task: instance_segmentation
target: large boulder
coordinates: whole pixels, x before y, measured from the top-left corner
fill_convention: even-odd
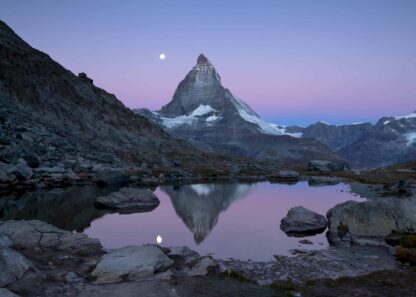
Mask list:
[[[30,269],[34,267],[32,263],[27,259],[23,255],[16,251],[6,247],[2,247],[4,248],[0,248],[0,287],[2,287],[17,281],[23,277],[26,272]]]
[[[90,238],[86,234],[75,233],[57,228],[49,224],[36,220],[27,221],[13,220],[9,220],[5,221],[0,221],[0,232],[6,235],[11,240],[13,248],[22,249],[34,249],[39,248],[56,251],[63,251],[74,254],[92,255],[102,253],[102,246],[98,240]]]
[[[294,236],[311,235],[321,233],[326,229],[327,225],[327,221],[324,216],[307,209],[301,206],[291,208],[288,212],[287,216],[282,219],[280,227],[282,231],[283,231],[290,236]]]
[[[349,165],[345,162],[338,161],[320,160],[313,160],[309,162],[308,166],[308,170],[311,171],[322,172],[341,171],[348,170],[350,169]]]
[[[137,280],[151,278],[156,274],[154,273],[166,271],[174,262],[168,257],[167,257],[160,247],[153,245],[146,245],[144,246],[128,246],[114,250],[103,256],[92,273],[91,274],[94,279],[95,277],[95,283],[101,284],[106,283],[116,283],[125,280]]]
[[[136,188],[127,187],[121,189],[117,192],[113,192],[106,196],[102,196],[97,198],[95,204],[97,207],[115,209],[120,210],[123,212],[130,212],[149,211],[155,208],[161,203],[154,193],[149,190]]]
[[[363,202],[348,201],[337,205],[328,211],[327,215],[329,227],[328,238],[332,244],[340,246],[347,246],[353,244],[362,244],[385,245],[385,237],[389,235],[392,231],[412,231],[416,230],[416,199],[408,198],[382,198]]]

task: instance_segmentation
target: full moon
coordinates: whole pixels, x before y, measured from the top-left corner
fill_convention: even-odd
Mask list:
[[[166,58],[165,54],[161,53],[159,57],[160,57],[161,60],[164,60]]]
[[[156,242],[159,244],[163,243],[162,242],[162,238],[159,234],[156,239]]]

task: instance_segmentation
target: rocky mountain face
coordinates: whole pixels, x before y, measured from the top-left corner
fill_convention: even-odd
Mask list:
[[[171,101],[159,111],[153,113],[144,109],[136,110],[136,112],[160,124],[170,133],[185,139],[200,147],[205,149],[225,152],[262,159],[282,160],[294,162],[306,161],[314,158],[333,159],[338,158],[328,147],[313,139],[298,139],[278,126],[270,124],[261,119],[252,108],[241,100],[235,97],[229,90],[222,86],[221,79],[215,68],[202,53],[197,59],[197,63],[193,68],[179,84]]]
[[[206,155],[185,141],[174,139],[157,125],[127,108],[113,95],[95,86],[92,79],[82,72],[78,77],[54,61],[46,54],[33,48],[20,38],[4,23],[0,21],[0,182],[13,182],[16,178],[26,180],[32,177],[34,168],[46,168],[43,173],[54,174],[68,172],[67,167],[77,166],[80,171],[88,167],[90,169],[96,164],[108,164],[113,167],[122,164],[150,168],[156,166],[174,167],[175,162],[184,167],[188,164],[216,162],[216,157]]]
[[[362,123],[346,125],[333,125],[323,122],[319,122],[311,125],[305,128],[297,127],[286,127],[286,131],[299,132],[299,137],[312,138],[316,139],[330,147],[353,165],[357,167],[380,167],[402,162],[410,161],[416,159],[416,112],[406,116],[390,117],[382,117],[376,124],[366,123]]]

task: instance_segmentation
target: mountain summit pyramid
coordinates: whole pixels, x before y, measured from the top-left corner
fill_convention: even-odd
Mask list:
[[[309,139],[297,139],[295,134],[286,133],[284,128],[266,122],[247,104],[232,94],[230,90],[222,85],[220,76],[213,65],[204,54],[200,54],[197,59],[196,64],[179,84],[171,101],[157,112],[151,113],[145,110],[138,110],[137,112],[159,123],[170,133],[185,139],[204,149],[214,150],[263,159],[306,161],[314,158],[337,159],[336,155],[332,153],[330,149],[317,141]]]

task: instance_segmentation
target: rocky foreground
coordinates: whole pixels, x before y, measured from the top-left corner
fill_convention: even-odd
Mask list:
[[[206,256],[202,256],[186,247],[177,247],[167,248],[156,245],[128,246],[114,250],[105,250],[98,241],[85,235],[62,230],[41,221],[0,221],[0,285],[4,297],[6,293],[13,296],[111,296],[110,292],[126,292],[126,296],[137,296],[132,294],[139,285],[149,296],[163,288],[173,291],[184,283],[196,283],[199,277],[211,282],[214,277],[216,285],[221,286],[221,282],[231,282],[235,279],[252,284],[259,292],[265,290],[253,284],[272,285],[282,281],[292,283],[299,287],[313,279],[348,277],[363,275],[380,270],[400,271],[404,269],[386,249],[376,247],[332,248],[320,251],[298,251],[298,255],[292,257],[276,256],[276,261],[268,262],[257,262],[233,260],[219,260]]]

